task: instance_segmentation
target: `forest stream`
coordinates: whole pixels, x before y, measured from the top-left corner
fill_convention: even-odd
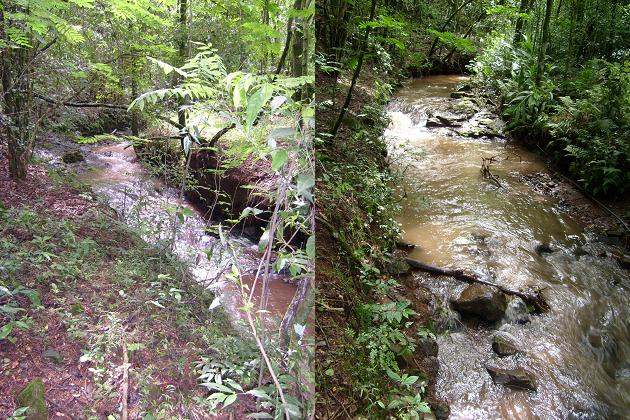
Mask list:
[[[500,119],[489,112],[478,109],[470,99],[451,99],[451,93],[465,78],[458,76],[434,76],[414,80],[398,91],[388,109],[391,122],[385,134],[389,145],[391,165],[401,176],[402,209],[398,220],[404,231],[404,240],[415,245],[409,257],[437,266],[465,270],[514,290],[542,290],[549,305],[548,312],[533,315],[519,299],[509,301],[505,317],[492,325],[459,316],[448,304],[468,285],[458,280],[415,272],[415,279],[436,296],[435,313],[440,367],[436,393],[450,405],[452,419],[518,418],[523,419],[577,418],[584,419],[623,418],[630,410],[630,272],[622,268],[614,257],[624,253],[622,248],[605,242],[600,233],[590,229],[559,200],[536,192],[523,180],[534,174],[547,172],[541,157],[511,143],[503,137]],[[536,391],[516,390],[494,383],[487,366],[509,369],[522,368],[534,378]],[[492,340],[496,333],[507,334],[516,346],[517,354],[500,357],[492,350]],[[480,171],[483,157],[494,157],[490,169],[493,179],[484,179]]]
[[[140,231],[148,242],[165,241],[173,243],[172,250],[180,259],[188,263],[193,278],[217,294],[219,305],[225,308],[234,321],[243,319],[243,313],[238,309],[243,305],[237,285],[226,281],[224,274],[231,270],[233,258],[229,248],[233,249],[239,261],[239,267],[247,273],[243,275],[243,282],[251,288],[260,258],[257,244],[244,236],[236,234],[225,234],[229,244],[222,244],[216,234],[209,234],[208,229],[212,223],[203,211],[187,201],[178,188],[167,186],[165,182],[150,175],[138,159],[132,146],[126,141],[113,143],[81,146],[81,152],[85,157],[85,162],[69,165],[71,170],[76,171],[78,180],[91,186],[96,195],[116,212],[118,218]],[[272,322],[278,323],[288,307],[295,293],[295,286],[284,281],[284,276],[271,273],[268,307],[272,315]],[[61,156],[69,148],[66,140],[57,140],[51,148],[39,151],[40,156],[55,164],[61,165]],[[260,284],[254,297],[256,302],[260,292]],[[178,210],[181,216],[175,217]]]

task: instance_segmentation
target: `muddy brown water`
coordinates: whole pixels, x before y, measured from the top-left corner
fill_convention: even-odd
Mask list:
[[[68,169],[77,171],[79,180],[89,185],[97,195],[116,211],[121,220],[140,231],[145,240],[154,244],[172,242],[174,253],[181,259],[187,262],[195,279],[217,294],[220,304],[235,321],[243,321],[244,315],[239,308],[243,306],[239,287],[226,280],[225,274],[231,269],[233,258],[227,243],[223,243],[215,236],[208,234],[207,230],[215,222],[208,220],[203,213],[181,196],[179,189],[168,185],[161,180],[151,176],[139,161],[132,147],[126,141],[106,144],[80,146],[87,161],[78,165],[69,165]],[[277,323],[284,314],[294,295],[296,287],[286,281],[286,276],[272,275],[269,283],[270,291],[268,309],[272,316],[272,322]],[[261,256],[257,250],[257,244],[242,236],[231,234],[225,237],[235,252],[240,266],[245,273],[251,273],[256,270]],[[60,157],[69,145],[62,141],[48,150],[41,150],[39,155],[55,164],[60,164]],[[188,210],[188,215],[182,223],[174,214],[177,208]],[[245,274],[242,281],[248,288],[252,286],[251,274]],[[260,293],[260,281],[253,299],[257,301]]]
[[[541,158],[499,137],[473,138],[459,135],[451,128],[426,128],[427,119],[433,114],[454,115],[444,110],[456,102],[448,97],[457,84],[466,79],[459,76],[436,76],[415,80],[399,90],[389,106],[388,112],[391,122],[386,132],[392,167],[401,177],[402,208],[399,219],[406,241],[418,245],[409,256],[431,264],[464,269],[478,273],[512,289],[543,289],[551,308],[547,314],[527,316],[531,321],[521,325],[509,317],[492,326],[468,327],[457,322],[458,315],[451,310],[448,302],[466,286],[452,279],[416,274],[418,281],[437,295],[436,313],[452,318],[449,331],[438,336],[440,368],[437,384],[438,395],[450,404],[452,419],[553,419],[557,418],[594,419],[627,418],[630,414],[630,276],[610,255],[623,251],[598,242],[596,233],[589,232],[553,198],[537,194],[519,180],[519,176],[546,170]],[[486,369],[486,365],[508,368],[523,367],[534,373],[537,392],[519,391],[494,384]],[[498,329],[513,335],[520,351],[517,355],[500,358],[491,350],[491,339]],[[481,176],[481,157],[510,156],[491,165],[491,171],[500,180],[501,188]],[[549,243],[555,252],[540,255],[535,251],[539,243]],[[472,122],[462,121],[463,129],[489,114],[475,114]]]

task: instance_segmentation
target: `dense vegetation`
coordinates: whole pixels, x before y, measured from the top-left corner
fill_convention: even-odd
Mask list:
[[[67,338],[84,351],[80,366],[90,366],[90,380],[99,386],[98,407],[84,407],[86,416],[126,415],[127,400],[120,409],[113,402],[137,391],[142,402],[129,398],[134,413],[149,418],[203,418],[232,410],[234,416],[257,413],[258,418],[300,418],[313,413],[310,337],[306,336],[314,257],[312,129],[314,125],[313,94],[314,4],[308,0],[243,2],[194,0],[11,0],[0,3],[0,124],[2,128],[3,182],[7,184],[0,226],[6,239],[1,242],[0,346],[3,352],[29,341],[47,347],[60,345],[58,336],[47,338],[40,314],[52,307],[61,307],[71,328],[89,330]],[[78,157],[92,145],[121,141],[131,144],[150,172],[160,175],[166,186],[179,189],[179,199],[165,207],[175,231],[192,213],[181,201],[184,194],[195,198],[204,214],[221,215],[203,228],[221,244],[204,251],[208,258],[227,258],[232,262],[222,279],[233,284],[244,324],[220,314],[223,304],[208,291],[194,285],[188,266],[172,254],[176,232],[151,231],[142,220],[128,221],[134,228],[128,232],[106,216],[107,206],[88,217],[52,213],[41,202],[18,199],[38,190],[44,203],[59,205],[92,196],[87,187],[72,181],[73,190],[57,200],[70,179],[64,173],[82,170],[64,155],[65,167],[43,171],[33,151],[61,144]],[[267,304],[270,276],[280,273],[299,290],[275,332],[268,330]],[[230,241],[245,226],[252,226],[260,256],[252,291],[244,279],[247,272]],[[160,389],[139,366],[146,359],[149,368],[158,370],[162,354],[176,354],[187,339],[195,343],[177,362],[181,375],[175,375],[173,388]],[[261,185],[241,181],[235,191],[223,190],[220,180],[248,171]],[[119,253],[117,244],[98,242],[108,231],[107,223],[114,226],[122,243],[129,239],[134,245]],[[148,337],[160,322],[168,332],[158,351]],[[106,290],[104,300],[82,302],[97,274],[96,290]],[[15,388],[9,390],[16,418],[25,413]],[[125,366],[129,357],[125,380],[113,375],[113,366]],[[136,334],[129,320],[140,316],[142,327]],[[44,275],[22,277],[25,270],[43,271]],[[105,329],[112,333],[99,338],[91,332]],[[149,308],[150,315],[134,313],[133,308]],[[236,203],[244,193],[247,197],[239,207]]]

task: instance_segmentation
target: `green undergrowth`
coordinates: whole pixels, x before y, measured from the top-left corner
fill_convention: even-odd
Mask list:
[[[555,165],[572,177],[587,191],[598,196],[614,196],[628,191],[630,187],[630,107],[630,59],[627,55],[614,62],[601,59],[592,59],[577,68],[568,68],[550,58],[540,82],[535,83],[537,56],[532,43],[527,40],[515,47],[505,35],[494,33],[485,49],[470,65],[473,75],[473,82],[482,86],[493,98],[500,97],[499,109],[507,123],[507,127],[513,135],[531,146],[538,146],[548,154]]]
[[[357,418],[420,418],[430,410],[423,398],[428,380],[417,370],[400,361],[414,353],[416,338],[410,332],[414,312],[407,300],[392,301],[388,298],[401,286],[387,271],[400,229],[394,217],[399,210],[393,186],[396,182],[386,163],[387,150],[382,135],[387,125],[384,109],[392,90],[390,85],[376,82],[372,95],[359,111],[346,116],[346,126],[353,127],[332,139],[325,133],[319,133],[317,150],[318,170],[318,223],[325,234],[318,237],[317,283],[320,290],[317,303],[318,323],[322,325],[322,337],[338,344],[318,357],[318,388],[321,399],[333,392],[351,400],[345,403]],[[350,316],[334,317],[341,305]]]
[[[218,405],[207,399],[210,389],[199,386],[208,382],[208,375],[200,378],[211,367],[224,367],[224,380],[230,377],[247,388],[246,368],[256,362],[258,355],[251,339],[240,336],[221,308],[207,312],[215,296],[191,281],[187,267],[167,252],[150,246],[135,232],[95,208],[74,219],[63,219],[25,207],[1,208],[0,219],[0,342],[5,341],[11,358],[22,346],[52,348],[59,348],[66,365],[86,368],[93,383],[92,404],[85,406],[83,414],[89,418],[98,418],[108,412],[116,413],[123,342],[127,349],[130,362],[129,376],[131,385],[141,397],[132,410],[143,418],[184,418],[183,411],[203,417],[216,412]],[[58,328],[56,323],[65,327],[67,335],[62,343],[49,332]],[[72,351],[73,345],[81,349],[76,358]]]

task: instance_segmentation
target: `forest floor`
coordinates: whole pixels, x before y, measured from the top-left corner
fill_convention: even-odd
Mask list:
[[[41,166],[31,165],[26,181],[14,182],[8,178],[6,146],[0,145],[0,284],[14,292],[0,294],[0,303],[6,308],[15,308],[14,314],[0,312],[0,324],[5,325],[13,319],[20,322],[0,344],[0,418],[7,418],[18,408],[16,396],[32,379],[41,378],[44,384],[46,405],[50,419],[83,419],[116,417],[122,407],[123,388],[128,387],[129,418],[240,418],[255,408],[254,400],[247,395],[216,417],[210,415],[206,400],[207,390],[199,386],[199,363],[202,359],[227,363],[256,358],[256,350],[252,343],[236,334],[226,316],[219,312],[209,318],[207,309],[213,298],[212,294],[191,282],[185,266],[165,252],[149,246],[139,236],[117,220],[110,209],[97,203],[91,191]],[[24,290],[37,291],[38,299],[28,299]],[[123,364],[123,348],[128,349],[129,365]]]

